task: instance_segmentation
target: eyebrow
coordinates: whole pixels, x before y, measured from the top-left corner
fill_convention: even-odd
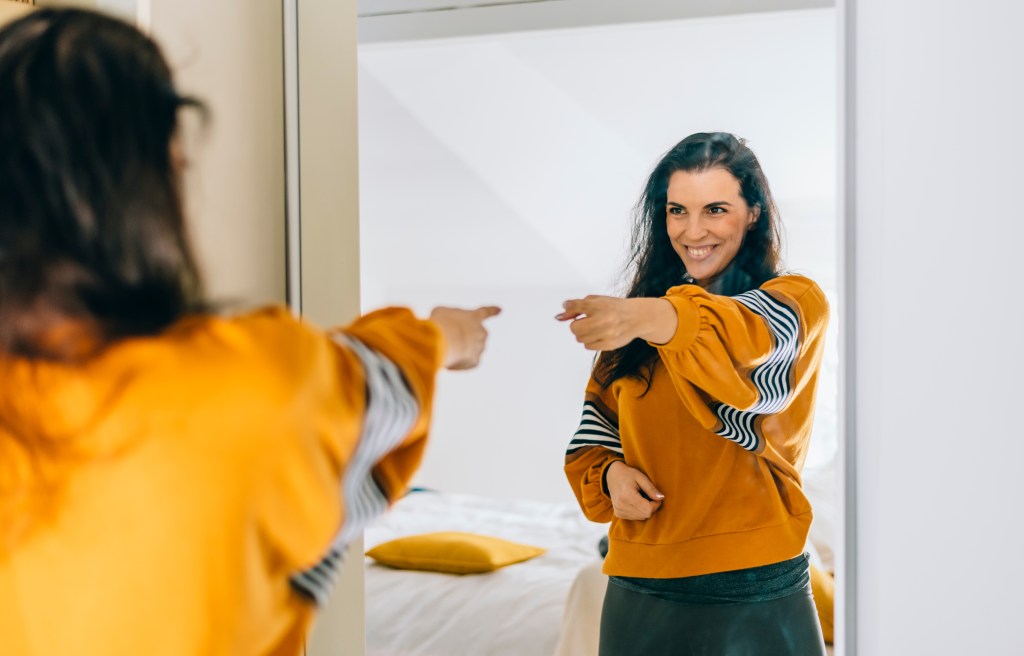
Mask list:
[[[717,206],[726,206],[733,207],[731,203],[724,201],[715,201],[710,203],[709,203],[704,206],[705,209]],[[666,206],[674,206],[686,209],[686,207],[680,203],[668,201]]]

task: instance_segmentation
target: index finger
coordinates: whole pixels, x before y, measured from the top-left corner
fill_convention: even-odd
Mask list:
[[[497,315],[501,312],[501,308],[497,306],[482,306],[473,311],[479,320],[483,320]]]
[[[571,299],[564,302],[562,306],[564,310],[564,314],[585,314],[588,303],[585,299]]]

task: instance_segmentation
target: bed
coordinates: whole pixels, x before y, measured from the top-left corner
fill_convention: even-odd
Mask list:
[[[548,549],[544,555],[488,573],[463,576],[386,568],[366,558],[367,656],[451,656],[463,654],[498,656],[537,656],[555,654],[568,595],[579,572],[599,560],[598,544],[607,527],[587,522],[576,505],[500,499],[432,491],[415,491],[406,496],[364,534],[366,549],[396,538],[437,531],[460,531],[484,534]]]
[[[423,490],[411,492],[364,534],[367,550],[396,538],[438,531],[460,531],[484,534],[548,549],[544,555],[485,574],[459,575],[392,569],[366,558],[366,636],[368,656],[596,656],[597,631],[607,578],[600,573],[601,558],[597,546],[608,527],[586,521],[575,502],[562,504],[501,499]],[[830,467],[805,472],[805,488],[817,510],[808,545],[812,561],[825,570],[832,569],[832,538],[835,528],[834,478]]]

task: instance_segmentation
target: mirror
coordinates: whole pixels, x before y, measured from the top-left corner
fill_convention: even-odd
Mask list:
[[[389,304],[410,305],[422,313],[437,305],[501,304],[505,313],[491,323],[491,346],[479,371],[441,374],[432,442],[412,493],[365,535],[367,548],[394,537],[438,530],[472,531],[548,548],[547,557],[486,579],[403,573],[367,563],[367,653],[588,653],[604,581],[580,575],[600,559],[597,542],[608,527],[584,521],[561,468],[567,443],[576,429],[592,358],[553,317],[567,298],[621,293],[633,208],[651,169],[665,151],[689,133],[723,130],[745,138],[763,166],[781,213],[786,270],[813,278],[826,293],[832,312],[818,392],[815,425],[804,472],[804,489],[816,509],[809,547],[822,570],[833,569],[840,515],[835,479],[838,456],[838,108],[837,15],[830,3],[778,3],[776,12],[730,13],[735,8],[677,7],[655,2],[572,14],[565,3],[443,3],[450,9],[398,2],[365,2],[360,5],[359,90],[361,299],[364,311]]]

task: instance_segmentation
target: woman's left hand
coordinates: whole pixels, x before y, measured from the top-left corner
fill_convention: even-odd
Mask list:
[[[578,341],[588,350],[611,351],[622,347],[638,338],[659,344],[668,342],[676,331],[678,320],[675,308],[666,299],[640,297],[626,299],[608,296],[589,295],[584,298],[569,300],[562,304],[564,311],[554,317],[560,321],[572,321],[570,328]]]

